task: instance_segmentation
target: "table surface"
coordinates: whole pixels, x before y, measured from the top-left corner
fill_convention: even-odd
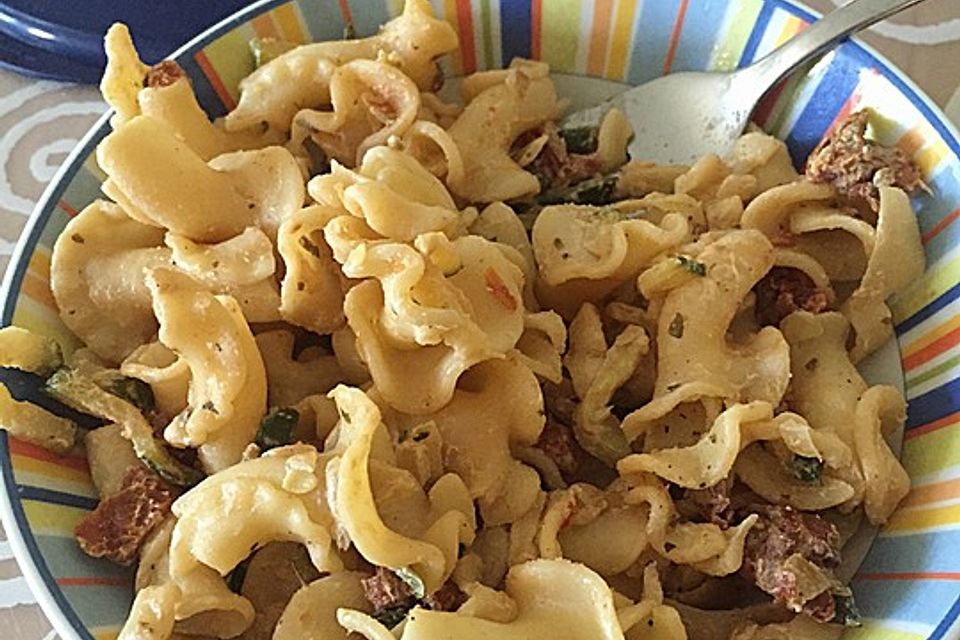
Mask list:
[[[17,238],[39,196],[78,139],[106,108],[95,88],[34,80],[0,71],[0,274],[5,270]],[[948,112],[954,122],[960,122],[960,1],[956,0],[931,0],[874,27],[863,38],[911,76],[920,87]],[[40,610],[19,570],[0,526],[0,627],[3,636],[19,640],[55,640],[57,636]],[[820,11],[829,11],[844,0],[808,0],[808,4]]]

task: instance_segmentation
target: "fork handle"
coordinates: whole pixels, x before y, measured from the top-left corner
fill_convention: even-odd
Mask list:
[[[749,83],[743,83],[754,89],[757,100],[778,81],[803,63],[833,47],[836,43],[869,26],[924,0],[854,0],[823,17],[764,57],[743,70],[744,75],[749,77]]]

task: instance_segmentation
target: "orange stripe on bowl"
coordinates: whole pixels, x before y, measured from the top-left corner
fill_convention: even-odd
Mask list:
[[[911,356],[957,328],[960,328],[960,315],[957,315],[929,330],[919,337],[906,344],[901,344],[902,356],[907,357]]]
[[[339,7],[345,23],[349,24],[353,22],[352,13],[349,4],[348,0],[339,0]]]
[[[258,16],[251,21],[253,29],[258,37],[273,37],[275,38],[279,36],[277,28],[272,19],[271,14],[267,13]]]
[[[957,327],[928,345],[908,356],[904,357],[902,362],[904,370],[910,370],[915,368],[950,349],[960,344],[960,327]]]
[[[613,13],[613,0],[596,0],[594,6],[592,32],[588,49],[587,70],[588,75],[599,77],[603,75],[607,54],[611,17]]]
[[[960,497],[960,478],[955,478],[943,481],[932,484],[915,486],[900,504],[900,508],[935,503],[957,498]]]
[[[458,29],[463,67],[463,73],[468,74],[473,73],[476,69],[476,55],[473,36],[474,32],[472,21],[472,9],[471,0],[456,0],[457,25]]]
[[[681,0],[671,34],[669,45],[664,62],[663,71],[663,75],[669,74],[671,70],[676,52],[678,42],[681,34],[686,12],[689,4],[689,0]]]
[[[76,209],[74,208],[68,203],[63,199],[58,200],[58,206],[66,213],[71,217],[75,217],[78,213]]]
[[[222,81],[217,72],[206,55],[203,51],[199,51],[194,55],[195,60],[202,70],[223,104],[228,110],[232,110],[236,107],[236,102]]]
[[[26,457],[79,471],[85,474],[89,474],[89,466],[86,458],[78,456],[61,456],[53,453],[41,447],[24,441],[14,437],[9,437],[8,440],[9,449],[12,454]]]
[[[905,440],[910,440],[931,432],[944,428],[960,424],[960,411],[958,411],[939,419],[915,428],[907,430],[904,436]]]
[[[878,580],[882,581],[891,580],[904,580],[908,581],[923,580],[933,580],[960,581],[960,572],[908,572],[898,573],[876,572],[868,572],[864,573],[859,573],[855,576],[854,580]]]
[[[532,0],[531,5],[531,55],[533,59],[541,60],[541,40],[542,18],[542,9],[541,0]]]
[[[922,237],[922,242],[925,244],[929,242],[934,237],[941,232],[960,217],[960,209],[956,209],[949,214],[926,233]]]

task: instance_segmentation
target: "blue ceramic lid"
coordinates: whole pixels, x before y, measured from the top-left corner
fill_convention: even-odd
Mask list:
[[[102,41],[106,29],[115,21],[123,21],[129,25],[138,49],[145,61],[153,62],[163,58],[196,34],[247,4],[250,0],[82,0],[0,0],[0,67],[33,76],[83,83],[98,83],[105,62]]]

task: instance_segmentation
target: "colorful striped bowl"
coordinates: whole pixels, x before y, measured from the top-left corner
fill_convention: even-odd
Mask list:
[[[803,159],[833,122],[855,108],[871,105],[885,117],[878,137],[905,150],[920,166],[932,192],[914,198],[929,267],[921,281],[893,304],[899,351],[893,345],[871,365],[873,377],[903,383],[910,405],[902,458],[914,481],[914,489],[874,544],[852,585],[867,621],[847,637],[897,639],[960,638],[960,483],[960,244],[960,144],[957,133],[933,104],[902,74],[867,47],[852,41],[784,84],[759,110],[758,121],[770,132],[786,140],[795,159]],[[446,64],[454,75],[502,65],[517,55],[544,59],[559,73],[558,84],[566,93],[592,96],[623,84],[636,84],[671,71],[728,69],[752,62],[800,30],[814,16],[795,3],[781,0],[433,0],[437,13],[451,21],[460,37],[462,51]],[[83,556],[70,537],[74,523],[96,503],[85,460],[59,457],[0,434],[3,489],[0,497],[5,527],[21,565],[43,607],[64,640],[114,638],[131,602],[131,574]],[[359,34],[369,34],[400,10],[402,0],[262,0],[200,36],[173,55],[191,76],[202,106],[217,116],[236,104],[238,80],[252,70],[247,41],[255,35],[274,35],[299,42],[340,38],[345,22],[352,21]],[[50,253],[55,238],[71,216],[98,196],[102,178],[91,151],[108,131],[106,116],[84,139],[48,189],[30,221],[8,271],[0,314],[4,325],[12,323],[44,332],[66,343],[75,342],[58,320],[48,285]]]

